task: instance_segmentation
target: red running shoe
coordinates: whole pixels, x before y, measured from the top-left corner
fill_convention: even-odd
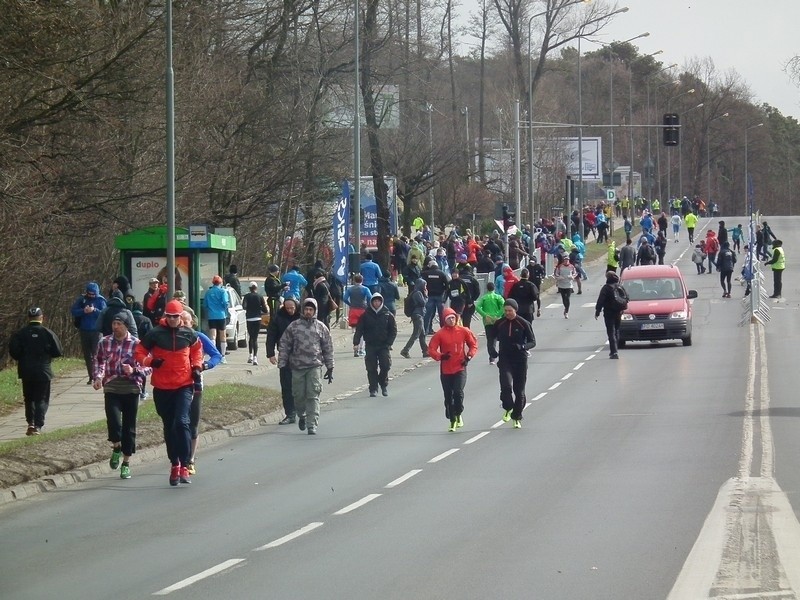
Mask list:
[[[169,478],[169,483],[171,486],[175,486],[179,485],[180,481],[181,469],[180,465],[172,465]]]

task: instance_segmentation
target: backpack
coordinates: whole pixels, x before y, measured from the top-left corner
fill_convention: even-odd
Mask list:
[[[627,308],[629,300],[627,293],[621,285],[617,284],[612,287],[613,293],[610,302],[610,307],[617,311],[622,312]]]
[[[412,317],[415,307],[412,298],[412,294],[408,294],[404,299],[403,310],[405,317]]]

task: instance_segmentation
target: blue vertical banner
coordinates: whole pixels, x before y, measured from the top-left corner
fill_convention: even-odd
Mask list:
[[[343,285],[347,283],[348,269],[348,261],[350,210],[350,188],[349,183],[346,179],[342,184],[342,192],[341,196],[337,202],[332,224],[333,232],[333,248],[334,254],[332,270],[334,277],[340,281]]]

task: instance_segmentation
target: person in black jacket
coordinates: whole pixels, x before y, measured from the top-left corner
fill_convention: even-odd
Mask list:
[[[26,436],[38,435],[45,424],[45,416],[49,406],[51,382],[53,375],[51,364],[52,359],[63,355],[63,349],[60,341],[54,332],[42,325],[43,315],[41,308],[35,307],[27,311],[28,325],[12,334],[9,344],[9,355],[18,362],[17,368],[19,380],[21,378],[27,425]]]
[[[300,317],[298,310],[298,300],[292,296],[284,299],[283,304],[277,311],[272,313],[267,331],[266,352],[267,357],[271,364],[277,365],[276,350],[279,341],[288,326]],[[279,368],[279,376],[285,417],[278,423],[283,425],[296,423],[296,412],[292,392],[292,375],[290,366]]]
[[[249,350],[248,364],[258,365],[257,355],[258,347],[258,338],[261,328],[261,315],[268,313],[268,308],[264,297],[257,292],[258,286],[256,282],[251,281],[249,285],[249,292],[242,297],[242,306],[245,310],[245,315],[248,339],[248,352]]]
[[[365,342],[365,364],[367,372],[370,397],[375,397],[379,385],[383,396],[388,396],[388,376],[391,365],[390,349],[394,342],[397,334],[397,330],[395,317],[384,305],[383,296],[379,293],[374,293],[371,298],[369,307],[359,320],[353,339],[354,350],[358,349],[362,336]]]
[[[475,278],[472,272],[472,268],[470,264],[466,262],[466,256],[462,255],[464,261],[459,263],[457,269],[460,275],[461,280],[466,286],[469,292],[469,296],[466,300],[466,304],[461,316],[463,326],[469,328],[473,317],[475,313],[475,303],[481,294],[480,284]]]
[[[280,299],[283,294],[289,287],[289,283],[281,281],[280,271],[279,267],[274,264],[268,267],[269,274],[265,280],[264,285],[265,292],[267,296],[267,303],[270,315],[275,316],[281,307]]]
[[[534,318],[533,311],[533,305],[539,298],[539,291],[536,285],[529,280],[529,272],[527,268],[523,268],[520,272],[520,280],[513,285],[508,296],[517,302],[518,306],[518,315],[529,322],[532,322]]]
[[[717,257],[717,264],[720,271],[720,281],[723,291],[723,298],[731,298],[731,280],[736,262],[736,254],[730,249],[730,244],[727,240],[721,243],[721,248]]]
[[[535,347],[536,343],[531,324],[517,314],[518,306],[516,301],[510,298],[504,301],[504,318],[498,319],[494,324],[495,339],[498,343],[498,365],[500,388],[500,398],[504,412],[502,420],[507,423],[510,419],[514,421],[514,428],[521,428],[522,413],[526,404],[526,395],[525,391],[527,376],[529,350]]]
[[[409,293],[412,306],[412,313],[410,317],[412,321],[413,327],[412,334],[399,354],[405,358],[410,358],[409,350],[418,339],[423,358],[428,357],[428,351],[423,319],[424,319],[427,296],[426,282],[422,279],[417,279],[413,291]]]
[[[98,318],[96,324],[97,330],[101,332],[104,337],[112,334],[112,322],[115,316],[121,315],[128,331],[132,336],[138,338],[144,336],[139,334],[136,322],[132,313],[127,307],[124,300],[120,299],[116,291],[109,299],[106,308],[103,309]]]
[[[529,279],[537,287],[537,295],[536,302],[537,308],[536,313],[536,317],[541,317],[541,295],[540,293],[543,279],[547,276],[546,270],[542,264],[536,260],[536,258],[532,253],[531,258],[531,262],[529,265]]]
[[[234,289],[241,298],[242,295],[241,285],[237,275],[238,271],[238,266],[232,263],[229,267],[229,272],[225,276],[224,283]]]
[[[618,343],[619,331],[623,309],[617,305],[614,298],[615,288],[619,287],[624,293],[624,288],[620,288],[619,277],[613,270],[606,273],[606,282],[601,289],[599,293],[595,308],[595,319],[599,319],[598,318],[602,309],[609,343],[609,358],[614,359],[618,359]]]
[[[425,280],[428,293],[428,297],[426,305],[425,324],[426,335],[432,335],[432,329],[434,316],[438,315],[440,324],[442,324],[442,313],[448,282],[448,277],[438,266],[435,260],[428,262],[421,272],[420,277]]]

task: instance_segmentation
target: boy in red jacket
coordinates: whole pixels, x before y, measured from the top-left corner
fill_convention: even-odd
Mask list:
[[[466,327],[457,324],[457,316],[454,310],[448,308],[443,311],[444,326],[436,332],[430,340],[428,346],[428,352],[431,358],[440,362],[440,378],[444,394],[445,414],[450,423],[449,431],[453,432],[463,426],[462,414],[464,407],[464,389],[466,382],[466,367],[469,361],[477,354],[478,348],[477,341],[473,333]]]

